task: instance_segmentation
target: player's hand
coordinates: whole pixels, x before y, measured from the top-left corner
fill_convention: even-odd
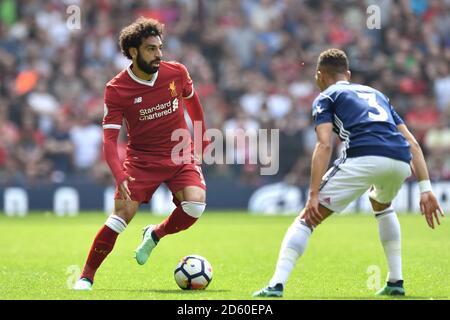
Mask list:
[[[135,181],[135,178],[128,176],[119,186],[119,191],[123,199],[131,201],[131,193],[128,186],[129,182],[131,182]]]
[[[444,214],[442,209],[440,206],[438,201],[434,195],[431,191],[427,192],[420,193],[420,208],[423,215],[425,215],[426,221],[430,228],[434,229],[434,218],[439,226],[440,224],[439,215],[444,218]]]
[[[318,196],[311,196],[310,194],[310,196],[305,207],[305,211],[302,217],[302,218],[306,220],[304,221],[311,226],[316,226],[321,223],[321,222],[323,218],[319,210],[319,201]]]

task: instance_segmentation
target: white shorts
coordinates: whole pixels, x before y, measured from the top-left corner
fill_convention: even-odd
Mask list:
[[[352,202],[358,198],[371,188],[369,197],[382,204],[388,204],[394,199],[406,178],[411,175],[411,170],[410,165],[405,162],[384,157],[376,156],[362,156],[364,157],[347,158],[344,162],[329,169],[323,178],[319,193],[319,200],[320,204],[334,212],[341,212]]]

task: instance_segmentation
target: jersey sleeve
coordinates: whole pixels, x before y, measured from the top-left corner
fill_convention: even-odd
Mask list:
[[[396,125],[400,125],[405,123],[404,122],[403,120],[394,109],[392,105],[389,103],[390,110],[393,118]]]
[[[312,113],[315,126],[317,126],[323,123],[326,123],[333,122],[333,105],[332,107],[333,100],[329,96],[322,94],[320,94],[315,100],[313,103],[312,109]]]
[[[115,93],[113,88],[107,86],[105,91],[104,102],[104,115],[102,124],[104,129],[120,129],[122,124],[123,116],[123,108],[116,102],[120,99]]]
[[[191,99],[194,94],[194,89],[193,82],[186,67],[182,64],[179,64],[182,76],[183,89],[182,90],[182,97],[186,99]]]

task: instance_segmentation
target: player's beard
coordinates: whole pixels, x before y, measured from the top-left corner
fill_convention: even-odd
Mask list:
[[[148,74],[152,74],[156,73],[159,69],[159,66],[154,66],[153,63],[161,61],[160,59],[156,59],[148,63],[145,60],[144,61],[138,51],[137,60],[136,58],[137,65],[139,68],[139,69]]]

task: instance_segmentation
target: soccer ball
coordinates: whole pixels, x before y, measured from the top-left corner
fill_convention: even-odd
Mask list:
[[[211,282],[213,273],[211,264],[203,257],[198,255],[189,255],[182,258],[176,267],[174,273],[175,280],[177,284],[181,289],[186,290],[201,290],[206,288],[209,284]]]

